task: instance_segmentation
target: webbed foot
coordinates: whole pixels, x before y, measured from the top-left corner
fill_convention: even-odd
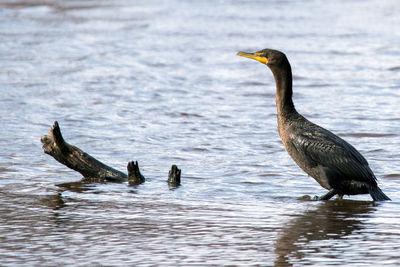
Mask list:
[[[322,197],[315,196],[314,195],[313,200],[319,201],[320,200],[328,200],[332,198],[333,196],[337,194],[337,190],[333,189],[332,188],[329,192],[324,195],[320,196]]]

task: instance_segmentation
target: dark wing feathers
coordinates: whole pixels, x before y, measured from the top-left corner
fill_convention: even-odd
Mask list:
[[[363,182],[367,182],[376,185],[376,179],[367,162],[363,156],[351,145],[331,132],[323,128],[309,122],[309,125],[301,125],[303,129],[294,131],[296,134],[291,135],[292,144],[298,151],[302,151],[309,163],[322,166],[336,173],[345,180],[355,180]]]

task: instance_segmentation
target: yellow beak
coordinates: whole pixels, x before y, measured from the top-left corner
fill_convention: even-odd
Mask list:
[[[256,60],[264,64],[266,64],[268,63],[268,59],[266,57],[262,56],[261,57],[262,53],[250,53],[242,52],[238,52],[237,55],[240,56],[245,57]]]

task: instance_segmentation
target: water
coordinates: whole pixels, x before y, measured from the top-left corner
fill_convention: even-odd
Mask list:
[[[197,265],[255,265],[274,266],[375,265],[396,266],[400,264],[400,203],[397,192],[400,185],[400,113],[398,107],[400,99],[400,6],[397,1],[250,1],[70,1],[19,1],[3,0],[0,4],[0,120],[0,257],[1,265],[71,265],[75,266],[102,265],[180,266]],[[335,132],[353,144],[368,160],[383,190],[394,201],[373,204],[368,196],[354,196],[343,201],[314,202],[303,200],[305,195],[321,195],[326,192],[295,165],[284,150],[276,130],[276,112],[272,74],[264,65],[235,56],[237,50],[255,51],[266,47],[280,49],[286,53],[292,65],[294,76],[294,99],[297,109],[311,120]],[[147,179],[144,185],[132,187],[125,183],[83,183],[79,174],[67,168],[42,152],[40,140],[55,120],[59,122],[66,140],[113,167],[124,171],[129,160],[138,160]],[[182,170],[183,186],[173,190],[165,183],[170,164],[177,164]]]

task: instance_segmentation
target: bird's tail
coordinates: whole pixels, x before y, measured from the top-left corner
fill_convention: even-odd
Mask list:
[[[374,187],[369,190],[369,192],[374,201],[379,201],[392,200],[387,196],[385,195],[379,187]]]

